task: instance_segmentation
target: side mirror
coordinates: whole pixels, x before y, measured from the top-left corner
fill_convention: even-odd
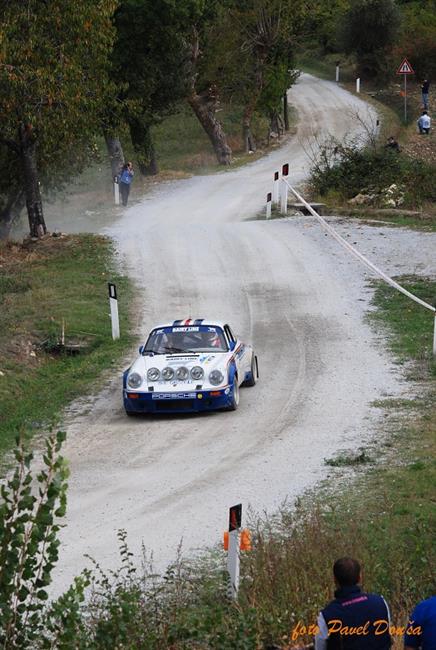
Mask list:
[[[229,347],[232,352],[235,348],[235,344],[236,345],[235,341],[231,340],[233,341],[231,341],[230,340]]]
[[[144,345],[141,345],[139,348],[139,354],[142,355],[144,350]]]

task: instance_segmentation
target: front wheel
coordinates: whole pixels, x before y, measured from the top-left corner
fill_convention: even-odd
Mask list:
[[[231,402],[229,406],[229,411],[234,411],[238,408],[239,404],[240,394],[237,376],[235,374],[233,381],[232,393]]]
[[[254,353],[253,352],[251,363],[251,367],[250,372],[248,378],[244,381],[244,386],[251,387],[255,385],[256,383],[256,377],[257,373],[256,360]]]

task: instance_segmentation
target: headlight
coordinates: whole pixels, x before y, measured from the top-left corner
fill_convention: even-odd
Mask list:
[[[147,376],[148,380],[153,381],[153,382],[158,380],[160,377],[160,371],[156,368],[150,368],[147,373]]]
[[[203,369],[199,366],[195,366],[190,370],[192,379],[196,380],[197,381],[202,379],[204,375],[204,373]]]
[[[209,381],[211,384],[216,386],[222,383],[224,379],[224,377],[223,373],[219,370],[214,369],[209,375]]]
[[[176,378],[183,381],[187,379],[189,372],[188,374],[188,369],[185,367],[179,367],[176,371]]]
[[[129,375],[127,382],[128,386],[135,389],[139,387],[142,383],[142,379],[141,375],[135,372],[134,372]]]
[[[162,375],[163,379],[168,381],[172,379],[174,376],[174,371],[171,367],[167,367],[162,370]]]

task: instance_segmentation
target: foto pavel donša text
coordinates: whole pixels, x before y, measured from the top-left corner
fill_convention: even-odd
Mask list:
[[[409,621],[408,625],[400,626],[391,625],[388,620],[382,619],[374,621],[368,621],[359,626],[345,626],[340,619],[332,619],[328,625],[328,630],[329,634],[338,634],[342,636],[365,636],[370,634],[381,635],[387,632],[392,636],[402,636],[406,633],[411,636],[422,635],[422,630],[420,626],[413,626],[413,621]],[[301,621],[298,621],[291,631],[291,640],[296,641],[299,637],[306,636],[314,636],[319,633],[319,628],[317,624],[305,624]]]

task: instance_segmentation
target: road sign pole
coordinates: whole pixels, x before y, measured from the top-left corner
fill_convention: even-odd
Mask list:
[[[407,74],[404,74],[404,119],[405,125],[407,122]]]

